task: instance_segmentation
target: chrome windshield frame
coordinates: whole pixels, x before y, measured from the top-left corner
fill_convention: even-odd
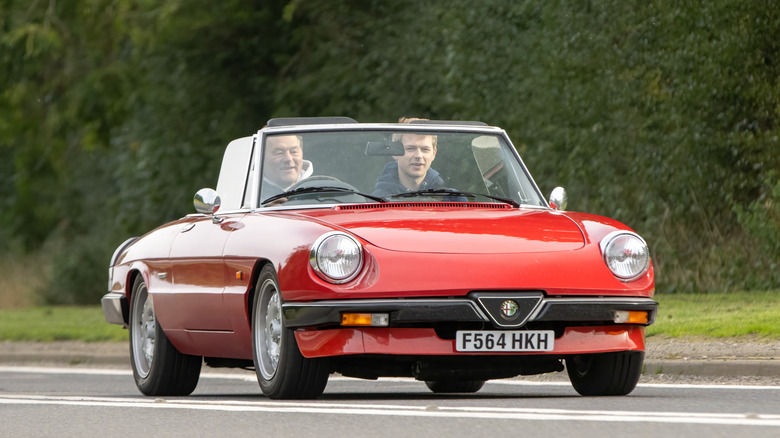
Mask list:
[[[247,182],[251,187],[252,198],[248,204],[250,210],[280,209],[279,206],[264,207],[259,205],[259,197],[261,188],[264,154],[264,148],[266,137],[272,135],[301,134],[321,132],[357,132],[382,131],[432,133],[430,132],[480,134],[499,136],[505,141],[536,194],[545,206],[523,204],[522,207],[536,208],[549,210],[546,200],[511,140],[504,129],[492,126],[441,124],[430,123],[422,124],[378,123],[346,123],[344,124],[319,124],[264,127],[254,135],[253,155],[255,170],[252,180]],[[314,205],[297,205],[293,207],[283,207],[283,209],[319,208],[328,207],[330,205],[318,204]]]

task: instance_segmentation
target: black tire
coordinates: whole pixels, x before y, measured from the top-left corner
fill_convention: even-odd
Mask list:
[[[272,266],[268,265],[262,269],[258,279],[253,300],[252,327],[252,337],[253,357],[257,378],[262,391],[268,397],[274,399],[307,399],[319,397],[324,391],[329,375],[326,365],[322,359],[305,359],[300,352],[293,331],[285,327],[281,311],[282,300],[276,275]]]
[[[566,359],[566,367],[572,385],[577,392],[584,396],[604,396],[627,395],[635,388],[640,377],[643,365],[644,351],[633,351],[631,352],[621,352],[578,355]]]
[[[452,381],[446,380],[448,381],[425,381],[426,386],[434,393],[476,393],[482,388],[485,383],[485,380],[472,380]]]
[[[143,278],[139,275],[134,282],[131,299],[129,322],[130,353],[134,379],[139,391],[148,396],[178,396],[191,394],[197,386],[203,357],[181,354],[170,342],[157,322],[152,301]]]

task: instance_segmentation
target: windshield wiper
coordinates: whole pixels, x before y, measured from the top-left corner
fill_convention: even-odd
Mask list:
[[[491,195],[479,193],[465,192],[447,188],[443,188],[439,189],[428,189],[408,192],[392,195],[389,198],[402,197],[429,196],[431,195],[465,197],[470,197],[474,198],[478,197],[482,197],[494,200],[511,205],[516,208],[520,208],[520,204],[511,199],[499,197]]]
[[[319,186],[317,187],[303,187],[281,193],[270,197],[261,202],[261,205],[267,204],[276,200],[302,194],[324,192],[345,192],[359,195],[363,197],[377,202],[384,203],[389,202],[384,198],[359,192],[358,191],[342,187],[330,186]]]

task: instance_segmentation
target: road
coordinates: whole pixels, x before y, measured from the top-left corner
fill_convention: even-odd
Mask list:
[[[252,372],[204,372],[196,391],[189,397],[150,398],[142,396],[136,389],[129,370],[100,368],[0,366],[0,437],[47,436],[70,437],[152,436],[177,437],[223,436],[318,437],[405,437],[544,436],[591,437],[595,436],[668,437],[699,436],[731,438],[735,436],[780,437],[780,386],[642,384],[628,397],[581,397],[564,381],[507,380],[489,382],[478,394],[441,396],[432,394],[422,383],[407,379],[383,379],[371,381],[332,377],[322,398],[311,401],[273,401],[262,396]]]

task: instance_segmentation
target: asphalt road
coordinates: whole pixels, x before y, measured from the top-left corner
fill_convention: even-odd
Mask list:
[[[744,436],[759,437],[780,437],[780,386],[734,385],[640,384],[631,395],[624,397],[580,397],[566,381],[546,382],[514,379],[490,382],[477,394],[441,396],[432,394],[422,383],[407,379],[383,379],[372,381],[332,377],[322,398],[312,401],[274,401],[261,396],[253,372],[204,372],[196,391],[189,397],[149,398],[138,393],[128,369],[101,368],[12,366],[2,365],[0,369],[0,437],[31,436],[84,437],[138,436],[193,437],[205,436],[338,437],[406,437],[543,436],[592,437],[596,436],[669,437],[695,436],[722,437]]]

